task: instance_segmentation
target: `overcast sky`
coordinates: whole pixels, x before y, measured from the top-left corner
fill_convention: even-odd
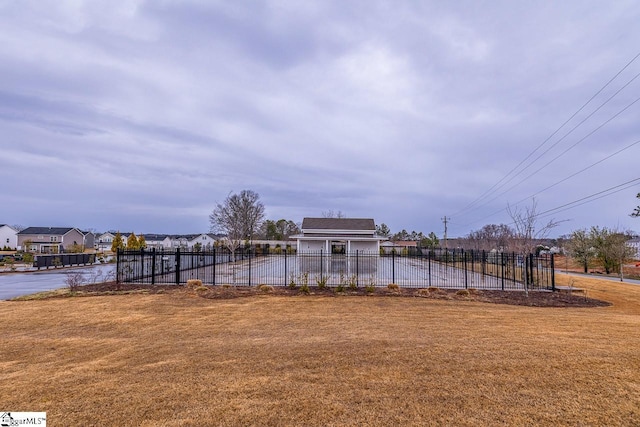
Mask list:
[[[630,218],[640,185],[640,89],[640,57],[640,7],[637,1],[267,1],[61,1],[0,0],[0,223],[28,226],[70,226],[101,231],[111,229],[141,233],[196,233],[209,231],[209,214],[229,193],[249,189],[259,193],[269,219],[301,219],[332,209],[353,217],[371,217],[397,231],[404,229],[443,234],[443,216],[449,217],[449,236],[462,236],[489,223],[511,223],[506,207],[525,209],[535,194],[539,213],[594,195],[606,197],[540,219],[567,220],[551,234],[558,235],[593,225],[640,230],[640,219]]]

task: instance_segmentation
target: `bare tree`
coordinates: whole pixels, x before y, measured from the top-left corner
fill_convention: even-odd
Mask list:
[[[640,217],[640,206],[639,206],[635,208],[634,212],[632,212],[631,216],[634,217]],[[640,199],[640,193],[638,193],[636,197],[639,199]]]
[[[562,222],[552,219],[545,223],[539,223],[539,215],[537,211],[537,202],[534,197],[530,206],[525,207],[524,209],[508,206],[507,211],[513,222],[512,224],[514,233],[512,238],[510,247],[517,253],[523,255],[528,255],[534,253],[539,240],[547,238],[551,230]]]
[[[258,230],[264,218],[264,205],[259,201],[259,196],[256,192],[249,190],[244,190],[237,194],[229,194],[226,198],[223,203],[217,203],[215,208],[209,217],[212,231],[225,234],[226,236],[223,240],[224,244],[233,254],[243,240],[251,241],[254,235]]]
[[[328,209],[330,210],[324,211],[322,213],[322,217],[325,218],[346,218],[346,215],[341,211],[334,212],[332,209]]]
[[[531,279],[528,275],[527,260],[531,254],[535,253],[536,247],[539,240],[547,238],[551,230],[557,226],[560,222],[552,219],[545,223],[539,223],[539,215],[537,212],[537,202],[533,197],[531,205],[521,209],[514,207],[508,206],[507,210],[513,222],[514,235],[510,247],[518,254],[522,256],[524,263],[524,289],[527,296],[529,283]]]
[[[489,224],[484,226],[479,230],[471,232],[466,238],[470,248],[478,250],[494,250],[502,251],[506,250],[515,233],[508,225],[502,224]]]

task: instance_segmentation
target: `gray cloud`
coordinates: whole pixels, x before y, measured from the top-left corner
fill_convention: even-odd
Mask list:
[[[464,234],[489,222],[509,222],[504,212],[489,216],[639,139],[638,103],[525,182],[488,203],[496,194],[485,196],[477,209],[457,213],[492,186],[548,137],[637,53],[639,11],[632,2],[495,3],[389,2],[209,2],[145,1],[54,3],[24,1],[0,4],[0,180],[21,183],[5,189],[1,222],[29,225],[64,225],[145,232],[199,232],[208,229],[208,212],[230,192],[248,188],[260,192],[271,218],[303,219],[328,209],[341,210],[351,216],[371,216],[398,229],[442,232],[441,216],[450,215],[453,234]],[[536,196],[543,211],[637,177],[639,144],[580,175]],[[570,219],[558,233],[597,224],[640,228],[627,214],[634,208],[636,187],[557,216]],[[528,176],[640,96],[640,82],[635,81],[504,189]],[[639,59],[538,153],[550,146],[640,70]]]

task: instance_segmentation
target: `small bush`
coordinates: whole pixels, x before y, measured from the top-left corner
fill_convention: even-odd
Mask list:
[[[69,288],[70,292],[75,292],[85,283],[85,279],[82,273],[76,272],[67,273],[67,278],[66,276],[65,282]]]
[[[357,288],[357,276],[355,275],[353,275],[348,278],[348,285],[351,290],[356,290]]]
[[[208,291],[209,289],[207,286],[201,285],[196,287],[193,289],[197,292],[201,292]]]
[[[290,277],[289,288],[291,289],[295,289],[297,285],[296,284],[295,280],[295,276],[292,272]]]
[[[471,294],[470,293],[467,289],[462,289],[457,291],[456,290],[456,295],[459,296],[463,296],[467,297]]]
[[[310,291],[309,287],[307,283],[303,283],[300,288],[300,291],[306,294],[309,294],[310,292]]]
[[[316,276],[315,280],[317,285],[319,289],[324,289],[326,286],[328,278],[326,276],[320,275],[321,276]]]
[[[368,282],[366,286],[365,287],[366,292],[369,293],[373,293],[375,290],[375,279],[372,275],[372,277],[370,277]]]
[[[432,287],[428,287],[427,290],[429,292],[438,292],[440,289],[437,287],[436,287],[430,286]]]
[[[189,279],[188,281],[187,279],[186,285],[188,288],[192,288],[194,289],[202,286],[202,281],[198,279]]]
[[[344,284],[343,283],[339,283],[337,287],[335,288],[335,292],[340,293],[344,292],[345,288]]]
[[[259,291],[266,293],[270,293],[274,291],[274,290],[273,286],[268,285],[264,284],[262,284],[258,286]]]
[[[431,295],[431,291],[428,289],[419,289],[417,293],[420,296],[429,296]]]
[[[389,290],[393,290],[395,291],[399,290],[399,286],[398,285],[394,283],[391,283],[387,285],[387,287]]]
[[[227,289],[232,288],[232,285],[228,284],[224,284],[223,283],[222,288]]]

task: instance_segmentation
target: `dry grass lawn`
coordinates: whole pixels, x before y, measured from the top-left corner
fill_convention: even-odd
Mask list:
[[[536,308],[473,302],[384,297],[258,296],[226,300],[203,299],[187,292],[156,295],[123,295],[0,303],[0,411],[46,411],[50,426],[132,426],[283,425],[327,426],[358,425],[438,425],[591,426],[640,425],[640,286],[573,278],[573,285],[587,289],[588,295],[614,303],[607,308]],[[568,285],[568,276],[558,275],[559,284]]]

